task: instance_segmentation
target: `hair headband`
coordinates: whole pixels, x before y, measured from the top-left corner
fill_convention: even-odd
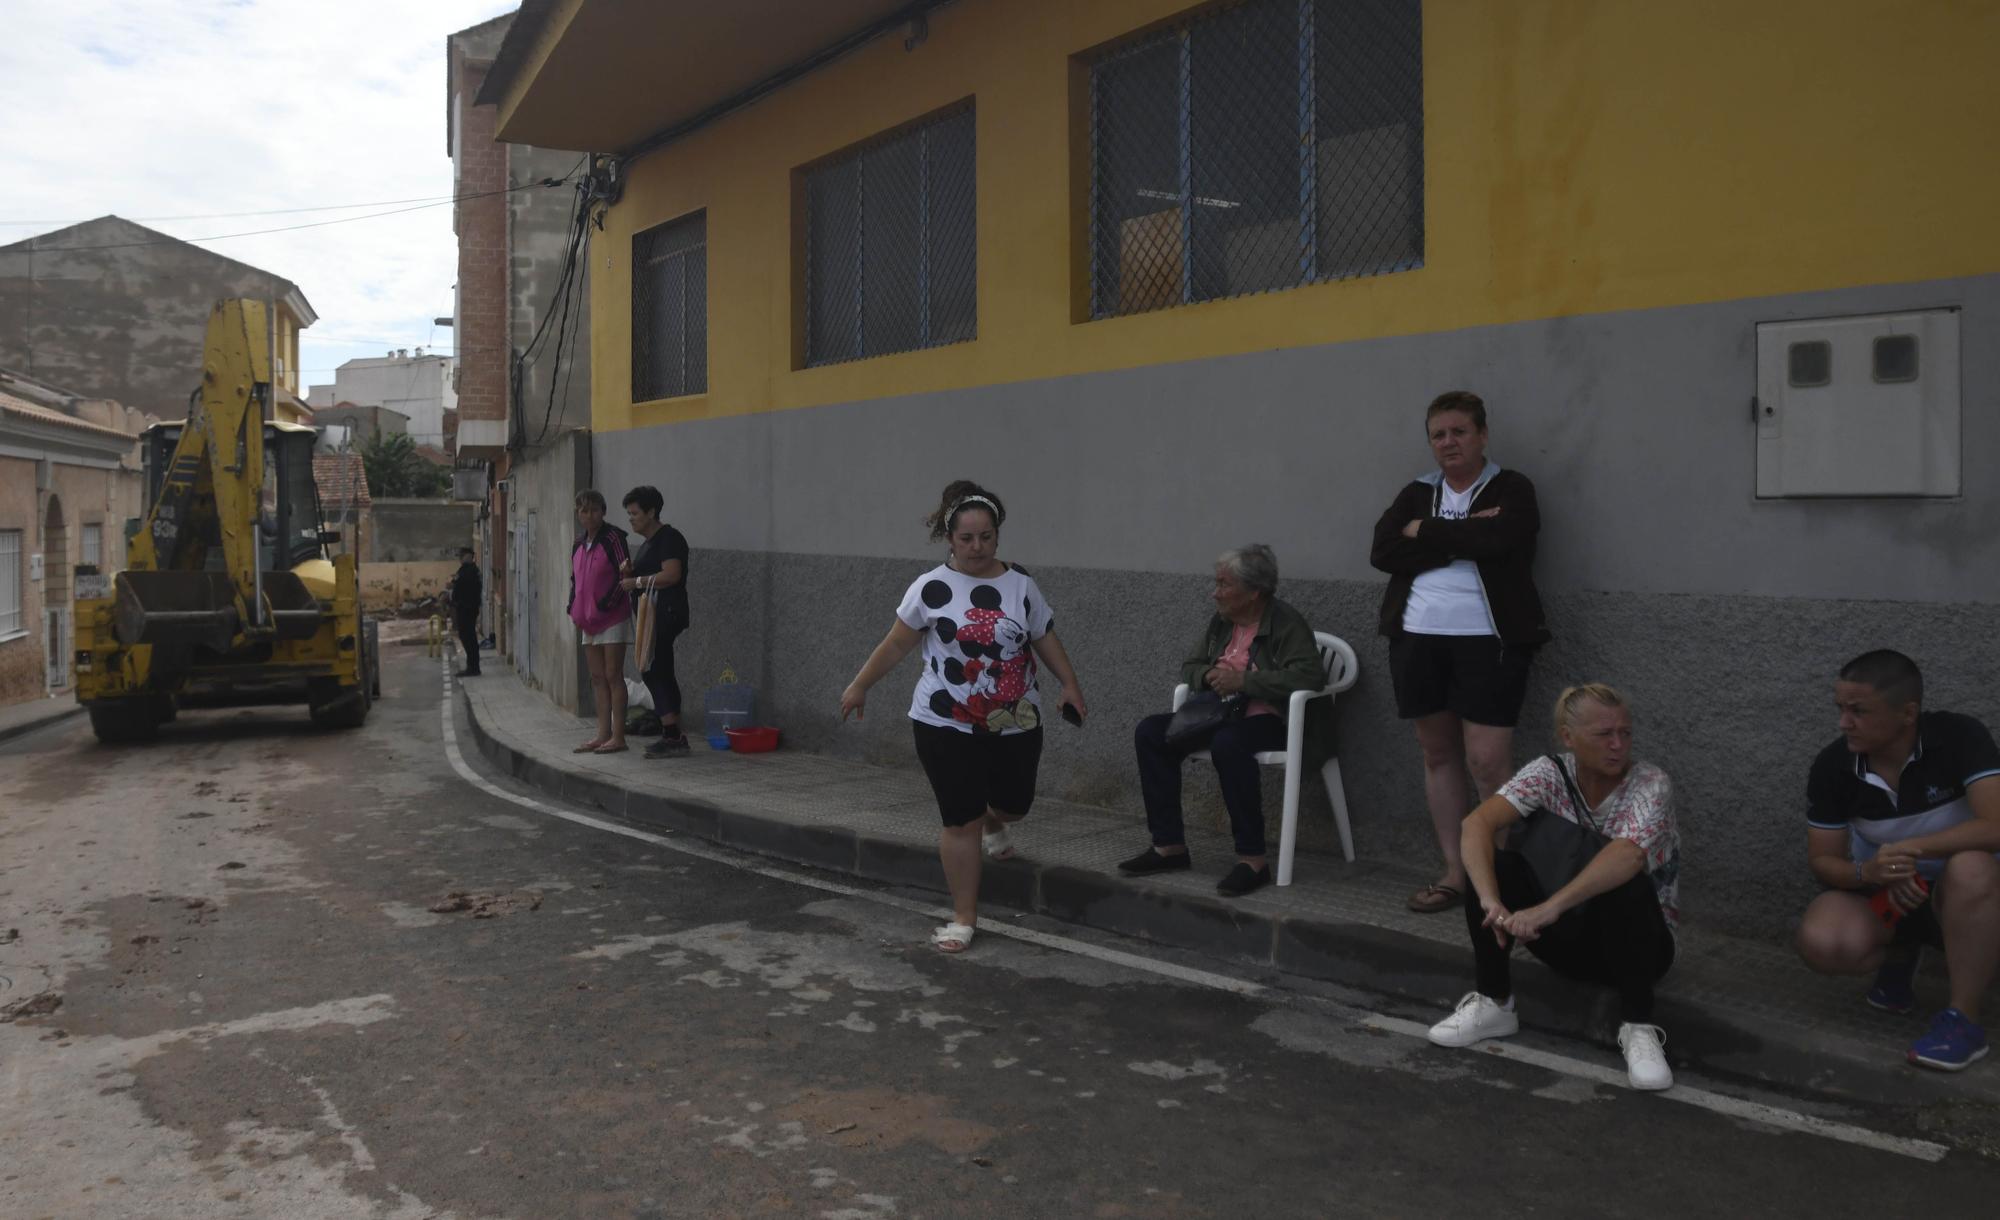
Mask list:
[[[963,508],[969,505],[978,505],[986,507],[992,515],[996,526],[1004,521],[1004,514],[992,500],[984,496],[974,494],[965,496],[956,501],[946,515],[946,520],[949,524]]]

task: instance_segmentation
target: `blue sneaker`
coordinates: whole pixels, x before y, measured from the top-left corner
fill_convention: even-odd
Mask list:
[[[1911,1063],[1947,1071],[1959,1071],[1986,1055],[1989,1048],[1984,1029],[1955,1008],[1947,1007],[1934,1018],[1928,1032],[1909,1047],[1908,1058]]]
[[[1878,972],[1874,984],[1866,994],[1866,1002],[1878,1010],[1898,1015],[1907,1015],[1915,1010],[1914,978],[1921,961],[1921,949],[1904,960],[1886,960]]]

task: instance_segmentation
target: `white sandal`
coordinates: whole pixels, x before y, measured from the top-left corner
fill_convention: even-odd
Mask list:
[[[982,832],[981,839],[982,851],[987,859],[998,861],[1012,859],[1015,854],[1015,848],[1007,827],[1003,826],[997,832]]]
[[[952,954],[964,952],[972,943],[976,930],[973,925],[955,922],[950,922],[936,929],[930,937],[930,943],[941,952]],[[959,946],[955,949],[946,947],[949,943],[955,943]]]

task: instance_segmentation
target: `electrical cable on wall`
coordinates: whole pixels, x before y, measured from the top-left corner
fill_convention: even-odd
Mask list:
[[[574,371],[574,347],[581,330],[583,306],[578,297],[587,266],[593,211],[600,211],[605,197],[601,162],[576,185],[575,201],[569,223],[569,235],[556,287],[527,346],[514,358],[510,388],[510,449],[518,450],[542,444],[557,420],[556,403],[559,391],[567,414],[570,379]],[[525,398],[527,373],[551,335],[551,322],[554,326],[548,373],[550,384],[543,419],[532,440],[528,438],[529,425]],[[568,176],[573,179],[589,158],[584,159]]]
[[[387,211],[253,231],[190,238],[165,237],[155,240],[90,245],[32,246],[33,253],[59,253],[127,249],[178,243],[198,243],[289,232],[349,223],[395,215],[539,187],[554,187],[567,184],[574,175],[559,179],[543,179],[498,190],[469,194]],[[26,242],[35,244],[36,238],[27,238]]]

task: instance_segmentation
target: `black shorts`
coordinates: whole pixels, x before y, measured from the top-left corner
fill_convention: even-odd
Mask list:
[[[1941,925],[1937,917],[1938,886],[1934,882],[1930,900],[1902,917],[1896,925],[1891,942],[1899,945],[1927,947],[1942,951],[1945,947]]]
[[[1011,817],[1026,815],[1034,799],[1043,732],[1039,727],[1022,733],[1000,734],[967,732],[912,720],[917,753],[936,796],[943,824],[948,827],[966,826],[980,819],[990,807]]]
[[[1409,633],[1391,639],[1390,654],[1392,680],[1399,717],[1409,721],[1449,710],[1468,722],[1494,727],[1515,727],[1526,695],[1528,672],[1538,645],[1504,645],[1497,636],[1452,636]]]

